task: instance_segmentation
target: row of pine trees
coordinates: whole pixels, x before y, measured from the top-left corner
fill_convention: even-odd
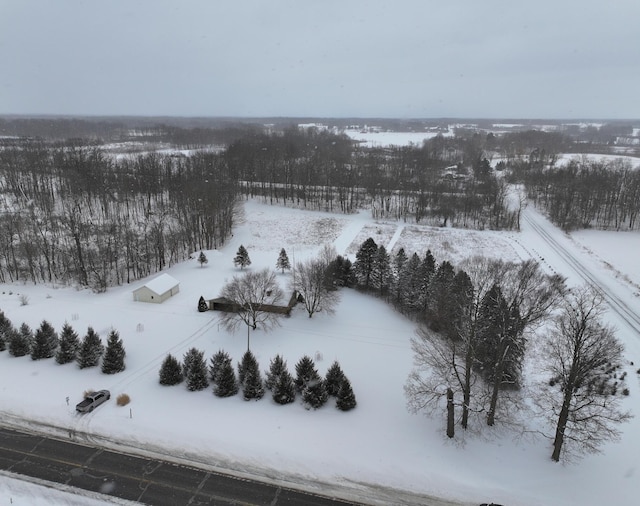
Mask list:
[[[208,367],[202,351],[192,347],[185,353],[182,363],[171,354],[167,355],[161,366],[159,373],[159,382],[163,385],[175,385],[185,381],[188,391],[201,391],[213,384],[213,394],[219,397],[233,397],[241,391],[245,400],[259,400],[269,390],[274,401],[281,405],[293,403],[299,394],[302,398],[303,404],[309,409],[319,409],[333,396],[336,400],[336,407],[344,412],[353,409],[357,403],[351,384],[337,361],[330,366],[324,378],[320,376],[312,358],[305,355],[295,364],[295,377],[289,372],[286,361],[281,355],[277,355],[272,359],[263,379],[258,362],[251,351],[246,351],[237,366],[237,375],[231,357],[226,351],[220,350],[212,356]]]
[[[104,374],[113,374],[125,370],[125,351],[123,342],[116,330],[111,330],[108,337],[106,347],[102,342],[100,336],[90,326],[82,340],[70,324],[65,323],[59,334],[49,322],[43,320],[35,332],[24,322],[16,329],[10,320],[0,310],[0,351],[8,350],[10,356],[19,357],[29,355],[35,360],[54,358],[57,363],[62,365],[75,361],[80,369],[99,366]]]

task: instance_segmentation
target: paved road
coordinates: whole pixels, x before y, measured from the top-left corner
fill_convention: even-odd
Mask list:
[[[153,460],[50,438],[38,435],[0,428],[0,469],[45,480],[80,488],[150,505],[225,505],[278,506],[282,505],[321,506],[357,504],[336,499],[306,493],[158,460]]]

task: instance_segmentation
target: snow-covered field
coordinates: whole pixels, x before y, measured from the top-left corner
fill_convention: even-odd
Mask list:
[[[369,236],[392,252],[403,246],[408,254],[431,249],[437,261],[450,260],[456,264],[467,255],[484,254],[515,260],[534,257],[549,270],[568,274],[570,284],[580,282],[569,266],[546,245],[525,220],[522,232],[469,232],[390,222],[374,222],[367,212],[348,216],[289,209],[246,201],[244,219],[225,248],[206,252],[209,262],[202,268],[195,259],[172,267],[167,272],[180,281],[180,292],[161,305],[133,302],[132,290],[142,285],[144,280],[97,295],[85,290],[28,285],[0,285],[0,307],[16,326],[25,321],[34,329],[45,318],[59,330],[67,320],[82,336],[90,325],[104,338],[112,327],[119,331],[127,349],[126,371],[110,377],[96,369],[80,370],[73,364],[58,366],[53,360],[37,361],[0,352],[0,410],[6,423],[25,426],[25,419],[59,428],[62,435],[75,431],[84,441],[111,444],[108,440],[117,440],[136,451],[169,456],[285,484],[327,490],[347,498],[356,496],[383,504],[425,504],[423,496],[439,496],[468,505],[491,501],[510,506],[633,505],[640,496],[639,463],[640,418],[625,425],[622,442],[605,445],[603,453],[569,464],[552,463],[550,442],[534,432],[523,438],[520,431],[500,426],[446,439],[442,416],[409,415],[402,389],[412,366],[411,338],[416,327],[379,299],[350,290],[343,290],[341,303],[333,317],[320,313],[309,319],[301,307],[271,332],[255,331],[250,342],[263,370],[278,352],[288,361],[290,372],[305,353],[313,357],[321,375],[336,358],[352,383],[359,406],[343,414],[331,402],[317,411],[307,411],[300,402],[280,407],[267,397],[257,402],[244,402],[240,396],[225,399],[215,398],[210,389],[192,394],[182,385],[163,388],[158,382],[158,368],[168,352],[180,358],[191,346],[203,350],[207,358],[224,348],[237,362],[246,348],[246,333],[230,334],[219,327],[215,312],[197,313],[198,297],[216,297],[224,283],[239,273],[231,261],[241,243],[249,250],[253,269],[274,268],[281,247],[296,261],[315,255],[324,244],[333,244],[338,252],[353,258],[358,245]],[[525,214],[545,227],[640,314],[639,270],[640,233],[577,233],[571,238],[554,229],[530,207]],[[627,347],[629,386],[628,410],[639,413],[640,336],[611,317]],[[131,404],[119,408],[113,400],[89,415],[77,416],[73,409],[85,390],[105,388],[131,396]],[[21,488],[15,481],[0,474],[0,504],[37,504],[38,488]],[[59,498],[47,494],[48,504],[80,504],[65,495]],[[528,429],[550,431],[540,420],[530,419]],[[279,281],[286,287],[292,274],[278,274]],[[20,296],[28,297],[28,305],[20,304]]]

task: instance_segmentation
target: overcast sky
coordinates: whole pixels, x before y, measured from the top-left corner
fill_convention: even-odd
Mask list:
[[[270,0],[0,0],[0,114],[236,116],[405,117],[570,118],[640,118],[640,0],[437,0]]]

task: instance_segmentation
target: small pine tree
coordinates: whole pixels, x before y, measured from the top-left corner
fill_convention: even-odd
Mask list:
[[[234,264],[237,268],[238,265],[242,269],[247,266],[251,265],[251,261],[248,252],[244,246],[241,244],[238,250],[234,259]]]
[[[243,396],[245,400],[249,400],[253,399],[257,400],[263,398],[265,391],[263,381],[259,368],[257,366],[249,368],[245,372],[245,379],[243,385]]]
[[[278,380],[279,376],[284,373],[287,369],[286,361],[284,360],[282,356],[278,354],[271,360],[269,370],[266,372],[265,387],[271,391]]]
[[[66,364],[75,361],[77,357],[77,353],[79,345],[79,339],[78,335],[74,330],[71,325],[65,323],[60,334],[59,347],[56,353],[55,361],[59,364]]]
[[[37,360],[54,357],[58,344],[58,336],[53,327],[45,320],[43,320],[40,326],[35,333],[31,350],[31,356],[32,360]]]
[[[335,360],[328,370],[325,376],[325,386],[328,394],[332,396],[337,396],[342,382],[345,376],[338,362]]]
[[[220,350],[211,357],[210,361],[209,372],[211,381],[215,386],[220,376],[221,370],[225,363],[231,363],[232,361],[228,353],[222,350]]]
[[[298,391],[302,392],[309,382],[321,379],[315,367],[314,361],[309,356],[305,355],[298,362],[295,366],[296,373],[295,386]]]
[[[245,377],[247,371],[252,370],[258,368],[258,364],[255,357],[251,351],[247,350],[244,354],[241,360],[238,364],[238,374],[240,385],[244,386]]]
[[[13,333],[13,326],[10,320],[6,317],[2,311],[0,311],[0,352],[6,350],[10,339]]]
[[[202,267],[206,264],[208,263],[208,259],[202,250],[200,253],[198,257],[198,261]]]
[[[239,387],[231,359],[224,361],[221,365],[219,370],[216,374],[216,380],[213,391],[216,396],[221,397],[229,397],[237,394],[239,390]]]
[[[290,373],[285,369],[276,379],[272,387],[272,397],[275,402],[282,405],[294,402],[296,396],[294,380]]]
[[[175,357],[168,353],[161,366],[159,374],[159,381],[161,385],[170,386],[178,384],[182,382],[184,378],[183,377],[182,367],[179,361]]]
[[[187,389],[190,391],[198,391],[207,388],[209,384],[207,376],[207,369],[203,352],[192,347],[185,355],[183,360],[184,374],[186,381]]]
[[[348,379],[344,377],[339,389],[337,397],[336,406],[339,409],[343,411],[347,411],[355,408],[357,404],[355,396],[350,383]]]
[[[198,306],[197,308],[199,312],[205,312],[209,309],[207,304],[203,296],[201,296],[198,302]]]
[[[113,374],[121,372],[125,369],[125,364],[124,360],[126,353],[123,344],[123,342],[116,330],[112,330],[108,336],[106,350],[102,362],[102,372],[106,374]]]
[[[290,262],[288,258],[287,254],[284,248],[282,248],[279,254],[276,265],[276,268],[281,270],[283,274],[285,270],[290,270],[291,268]]]
[[[30,328],[26,323],[22,323],[18,331],[13,331],[9,343],[9,353],[15,357],[20,357],[29,354],[33,337],[33,333]]]
[[[98,334],[94,331],[92,327],[89,327],[87,333],[84,337],[80,345],[77,355],[77,361],[78,365],[81,369],[91,367],[97,366],[103,353],[104,348]]]
[[[323,406],[328,401],[328,395],[324,383],[320,377],[309,382],[308,382],[303,391],[302,396],[304,404],[313,409],[317,409]]]

